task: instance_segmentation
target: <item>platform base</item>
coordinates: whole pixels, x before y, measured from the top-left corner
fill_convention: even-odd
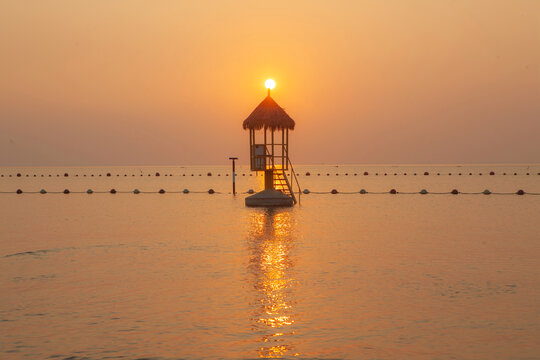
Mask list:
[[[290,207],[294,205],[293,199],[289,196],[279,191],[272,189],[268,190],[264,190],[260,192],[250,196],[245,199],[245,205],[249,207]]]

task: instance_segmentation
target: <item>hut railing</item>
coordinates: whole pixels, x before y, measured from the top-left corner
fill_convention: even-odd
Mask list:
[[[292,164],[289,157],[287,155],[287,161],[290,166],[290,168],[292,176],[294,179],[298,188],[298,202],[300,205],[301,189],[301,188]]]

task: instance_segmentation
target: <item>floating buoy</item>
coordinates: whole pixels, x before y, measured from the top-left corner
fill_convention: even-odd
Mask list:
[[[191,174],[191,176],[194,176],[194,174]]]
[[[109,177],[112,175],[109,173],[107,173],[106,176]],[[100,174],[100,176],[101,176],[101,175]]]
[[[451,174],[453,173],[448,173],[449,176],[453,175]]]
[[[514,173],[514,175],[517,175],[517,173]]]
[[[463,173],[458,173],[459,176],[463,175],[461,174]]]
[[[369,174],[367,171],[363,173],[364,176],[368,176]]]
[[[253,189],[249,189],[248,192],[249,194],[253,194],[254,192],[254,190]]]
[[[457,195],[458,193],[459,195],[459,191],[457,189],[453,189],[451,192],[451,194]]]
[[[311,192],[307,189],[304,189],[303,192],[304,194],[308,194]]]
[[[245,176],[245,174],[242,174],[242,176]]]
[[[165,190],[164,189],[160,189],[158,192],[158,193],[163,194],[165,193]]]
[[[415,176],[418,174],[416,173],[412,174]]]
[[[397,173],[394,173],[394,176],[397,176]]]
[[[16,192],[17,194],[21,194],[24,192],[20,189],[17,189]]]
[[[440,176],[440,173],[437,173],[437,176]]]
[[[213,173],[209,172],[208,171],[207,176],[212,176],[212,174]]]
[[[320,176],[322,174],[318,173],[317,176]]]
[[[469,175],[472,175],[472,173],[469,173]]]
[[[492,171],[488,174],[492,176],[493,175],[495,175],[495,173],[496,172]]]
[[[117,192],[114,188],[110,190],[111,195],[112,194],[116,194]]]
[[[141,192],[137,189],[134,189],[133,192],[134,194],[138,194]]]
[[[426,194],[429,192],[425,189],[422,189],[420,192],[420,194]]]
[[[218,177],[222,175],[220,174],[217,175]]]
[[[530,175],[530,173],[526,173],[526,175]]]
[[[488,195],[491,194],[491,191],[487,189],[486,188],[483,192],[484,195]]]
[[[397,191],[394,189],[392,189],[388,192],[391,194],[397,194]]]
[[[89,189],[85,192],[88,194],[93,194],[93,190],[91,189]]]
[[[337,176],[339,176],[339,173],[334,174]]]
[[[45,194],[48,192],[44,189],[41,189],[40,192],[41,194]]]
[[[18,172],[16,176],[18,177],[21,177],[21,174],[19,173]]]
[[[157,171],[155,174],[156,177],[159,177],[160,175],[159,171],[158,173]]]
[[[482,176],[482,173],[477,174],[480,176]]]
[[[184,194],[188,194],[189,192],[189,190],[188,189],[184,189],[183,192]]]
[[[405,176],[408,174],[406,173],[402,174]]]
[[[384,173],[384,176],[387,176],[387,173]]]
[[[519,190],[515,193],[518,195],[523,195],[526,193],[524,191],[520,189],[521,190]]]
[[[306,176],[310,176],[311,175],[310,172],[306,172],[305,174]]]
[[[209,189],[208,192],[209,194],[213,194],[216,192],[212,189]]]
[[[503,175],[506,175],[506,172],[503,172]]]
[[[345,176],[348,176],[348,173],[345,173]]]
[[[362,189],[358,192],[361,194],[365,194],[368,192],[364,189]]]
[[[331,174],[328,173],[325,175],[329,176]]]
[[[425,171],[427,172],[424,172],[424,175],[427,176],[429,175],[429,172]]]
[[[375,176],[378,176],[380,174],[376,173],[375,172]]]
[[[70,194],[70,193],[69,189],[66,189],[62,192],[65,194]]]
[[[338,194],[338,191],[336,189],[332,189],[331,192],[333,194]]]
[[[68,173],[64,173],[64,177],[68,177],[70,175]]]

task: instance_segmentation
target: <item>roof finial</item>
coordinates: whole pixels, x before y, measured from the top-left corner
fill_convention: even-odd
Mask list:
[[[265,86],[268,90],[268,96],[270,96],[270,92],[275,86],[275,81],[272,79],[267,79],[265,82]]]

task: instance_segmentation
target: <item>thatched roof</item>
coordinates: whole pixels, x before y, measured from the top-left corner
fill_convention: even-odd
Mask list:
[[[295,121],[272,99],[270,95],[268,95],[243,122],[243,129],[253,129],[258,130],[264,128],[274,130],[289,129],[293,130],[295,126]]]

